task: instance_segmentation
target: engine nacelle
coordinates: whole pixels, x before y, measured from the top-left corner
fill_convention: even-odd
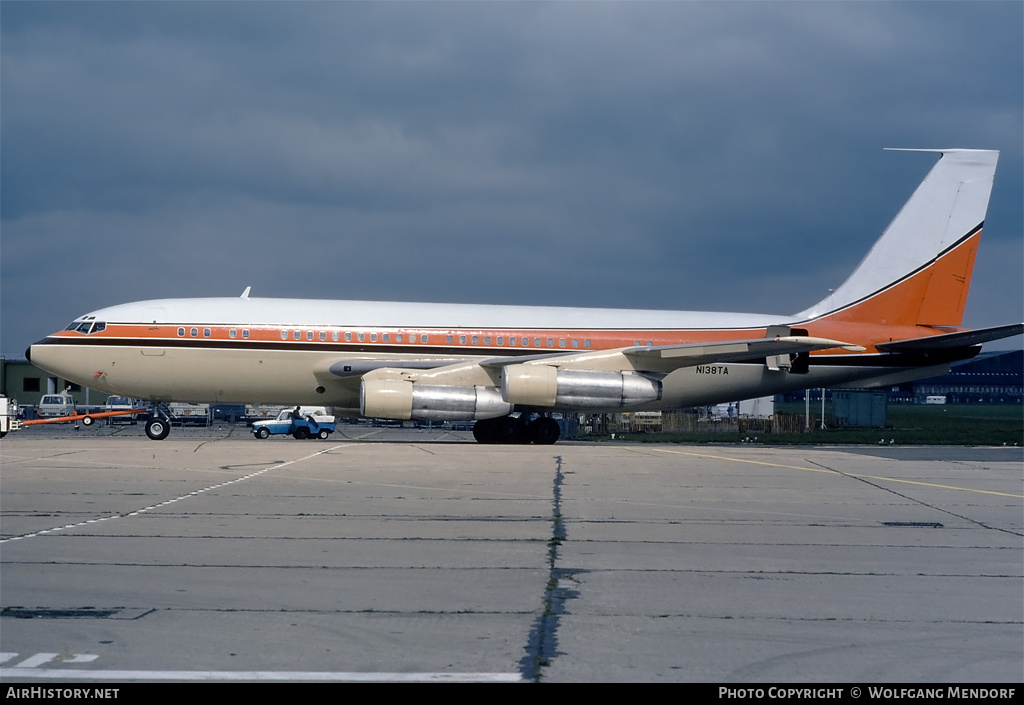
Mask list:
[[[511,404],[540,407],[553,407],[573,409],[616,408],[638,405],[656,401],[661,398],[662,386],[660,382],[632,373],[573,370],[564,370],[544,365],[512,365],[502,368],[501,397]]]
[[[448,420],[478,420],[504,416],[512,412],[512,406],[503,400],[497,387],[444,385],[426,386],[400,380],[362,380],[360,395],[360,412],[364,417],[406,420],[410,419],[443,421]]]

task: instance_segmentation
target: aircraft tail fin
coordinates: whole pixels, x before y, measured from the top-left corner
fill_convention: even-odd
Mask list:
[[[795,316],[802,320],[827,318],[834,321],[879,323],[914,326],[959,326],[962,321],[977,249],[987,208],[999,153],[991,150],[944,149],[940,150],[899,150],[936,152],[942,154],[939,160],[850,277],[827,298]]]

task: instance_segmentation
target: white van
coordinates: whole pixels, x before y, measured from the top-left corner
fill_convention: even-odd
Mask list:
[[[40,417],[47,418],[69,416],[75,414],[76,410],[75,401],[73,397],[70,393],[59,393],[55,394],[47,394],[42,396],[39,403],[36,408],[36,414]]]

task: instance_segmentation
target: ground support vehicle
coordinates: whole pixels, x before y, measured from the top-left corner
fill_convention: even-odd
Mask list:
[[[259,439],[265,439],[274,434],[289,434],[299,440],[312,438],[327,439],[335,430],[334,417],[324,413],[316,414],[300,407],[298,410],[290,409],[281,410],[276,419],[271,420],[254,422],[252,428],[253,436]]]
[[[46,418],[34,419],[21,422],[21,426],[29,426],[43,424],[75,422],[81,421],[84,426],[91,426],[98,419],[116,417],[125,417],[134,415],[147,413],[149,409],[143,408],[135,408],[115,411],[93,412],[82,413],[74,412],[69,415],[52,418]]]
[[[22,421],[18,419],[18,405],[16,399],[9,399],[0,394],[0,437],[4,436],[10,431],[16,431],[21,429],[22,425]]]
[[[36,415],[41,418],[57,418],[74,416],[76,413],[76,404],[73,396],[67,392],[61,393],[44,394],[35,408]]]
[[[209,404],[180,403],[175,402],[167,405],[169,420],[172,425],[183,426],[202,426],[207,427],[211,425],[212,419],[212,411]]]
[[[111,395],[106,401],[103,412],[122,412],[130,410],[134,411],[138,406],[135,400],[129,397]],[[119,424],[134,424],[137,422],[132,414],[119,414],[107,417],[106,421],[108,425]]]

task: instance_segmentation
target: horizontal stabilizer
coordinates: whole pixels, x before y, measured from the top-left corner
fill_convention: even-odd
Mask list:
[[[991,341],[1024,334],[1024,323],[952,333],[920,338],[876,344],[876,348],[886,352],[917,353],[925,353],[974,346]]]

